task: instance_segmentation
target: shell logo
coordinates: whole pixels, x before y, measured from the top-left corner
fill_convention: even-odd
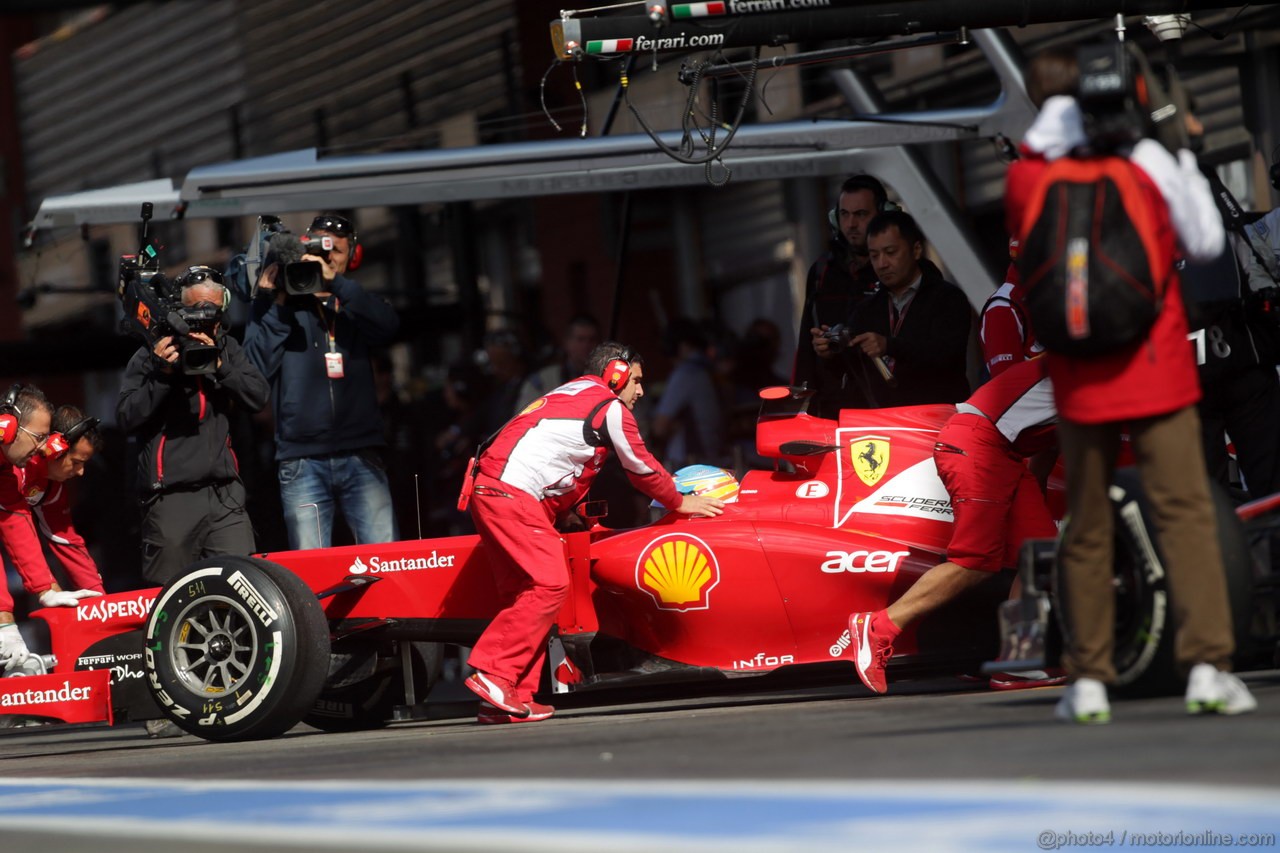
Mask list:
[[[716,557],[708,545],[700,539],[684,534],[671,534],[655,539],[642,549],[636,567],[636,586],[650,595],[659,610],[687,611],[709,609],[709,592],[720,582],[720,571]]]
[[[528,414],[537,410],[544,406],[547,401],[545,397],[542,397],[528,404],[519,414],[522,415]]]

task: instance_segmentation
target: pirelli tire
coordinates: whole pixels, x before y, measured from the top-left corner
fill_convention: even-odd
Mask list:
[[[1182,692],[1186,684],[1177,667],[1174,652],[1176,630],[1166,568],[1151,515],[1135,469],[1125,469],[1118,472],[1110,495],[1115,519],[1115,606],[1114,662],[1116,671],[1115,694],[1135,696],[1164,695]],[[1226,576],[1228,599],[1238,649],[1248,642],[1251,607],[1252,564],[1245,533],[1224,491],[1211,484],[1218,538]],[[1064,618],[1059,619],[1064,645],[1070,644],[1069,619],[1061,591],[1061,578],[1055,565],[1053,583],[1054,607]]]
[[[293,573],[266,560],[240,556],[210,558],[194,564],[162,588],[148,618],[144,639],[144,660],[149,688],[166,716],[185,731],[212,741],[242,741],[276,737],[298,724],[317,699],[327,674],[330,642],[327,621],[313,591]]]

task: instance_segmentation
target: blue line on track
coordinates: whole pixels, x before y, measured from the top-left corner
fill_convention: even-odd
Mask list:
[[[1134,834],[1183,833],[1161,848],[1215,849],[1226,835],[1278,833],[1280,826],[1277,789],[1181,786],[971,781],[931,782],[743,782],[654,780],[639,782],[578,781],[374,782],[359,780],[309,783],[124,779],[0,779],[0,838],[5,828],[50,829],[94,836],[254,840],[324,849],[356,845],[363,850],[515,849],[568,851],[785,850],[845,850],[852,849],[1015,851],[1132,845]],[[1074,844],[1093,835],[1101,840],[1111,833],[1112,844]]]

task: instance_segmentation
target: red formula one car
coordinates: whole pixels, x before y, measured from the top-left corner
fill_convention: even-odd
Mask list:
[[[952,529],[951,506],[931,460],[936,431],[955,410],[950,406],[845,411],[838,422],[808,416],[804,392],[776,388],[763,405],[756,442],[761,454],[787,461],[792,470],[752,471],[743,478],[737,500],[718,518],[684,518],[672,513],[640,529],[612,530],[599,527],[563,535],[573,586],[550,642],[548,689],[562,693],[649,682],[746,676],[801,665],[836,664],[837,677],[853,679],[847,625],[850,612],[882,609],[941,559]],[[471,645],[496,611],[496,596],[478,536],[458,537],[204,560],[163,588],[108,596],[76,608],[38,611],[49,624],[56,665],[53,674],[21,680],[28,695],[70,690],[104,690],[102,670],[112,671],[108,711],[136,720],[164,715],[187,731],[214,741],[277,736],[302,720],[325,730],[369,729],[408,715],[439,672],[439,642]],[[1117,490],[1121,527],[1117,565],[1118,661],[1123,683],[1152,690],[1166,677],[1171,641],[1162,569],[1137,502]],[[1006,598],[1013,574],[1005,573],[906,632],[896,643],[890,675],[972,673],[999,648],[996,610]],[[1010,649],[1024,658],[1037,639],[1052,635],[1044,576],[1028,568],[1026,598],[1005,606]],[[1250,569],[1235,516],[1220,512],[1240,620],[1247,621]],[[80,719],[102,711],[82,704],[80,716],[56,713],[51,706],[0,710]]]

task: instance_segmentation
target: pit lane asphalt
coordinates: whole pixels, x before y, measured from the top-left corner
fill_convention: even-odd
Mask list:
[[[0,768],[13,785],[25,779],[251,780],[255,782],[334,781],[355,791],[362,781],[599,780],[601,785],[670,780],[707,785],[754,780],[766,783],[863,783],[876,780],[1076,781],[1126,784],[1135,790],[1175,781],[1213,787],[1262,786],[1280,794],[1280,670],[1244,674],[1260,705],[1258,713],[1236,717],[1189,718],[1179,697],[1115,701],[1110,726],[1066,726],[1051,718],[1061,687],[997,693],[952,680],[895,683],[886,697],[871,697],[860,685],[808,686],[766,692],[744,680],[690,697],[688,688],[665,688],[659,699],[602,705],[600,696],[563,696],[555,719],[533,725],[476,726],[470,702],[446,707],[452,717],[400,724],[367,733],[328,734],[302,726],[272,741],[218,744],[191,737],[149,740],[139,724],[110,728],[47,726],[11,730],[0,734]],[[144,832],[119,839],[65,835],[6,822],[7,793],[0,790],[0,836],[9,850],[108,852],[174,849],[175,839]],[[206,849],[249,851],[297,850],[297,846],[229,832]],[[180,848],[191,853],[205,850],[202,840],[187,837]],[[454,849],[489,849],[461,844]]]

